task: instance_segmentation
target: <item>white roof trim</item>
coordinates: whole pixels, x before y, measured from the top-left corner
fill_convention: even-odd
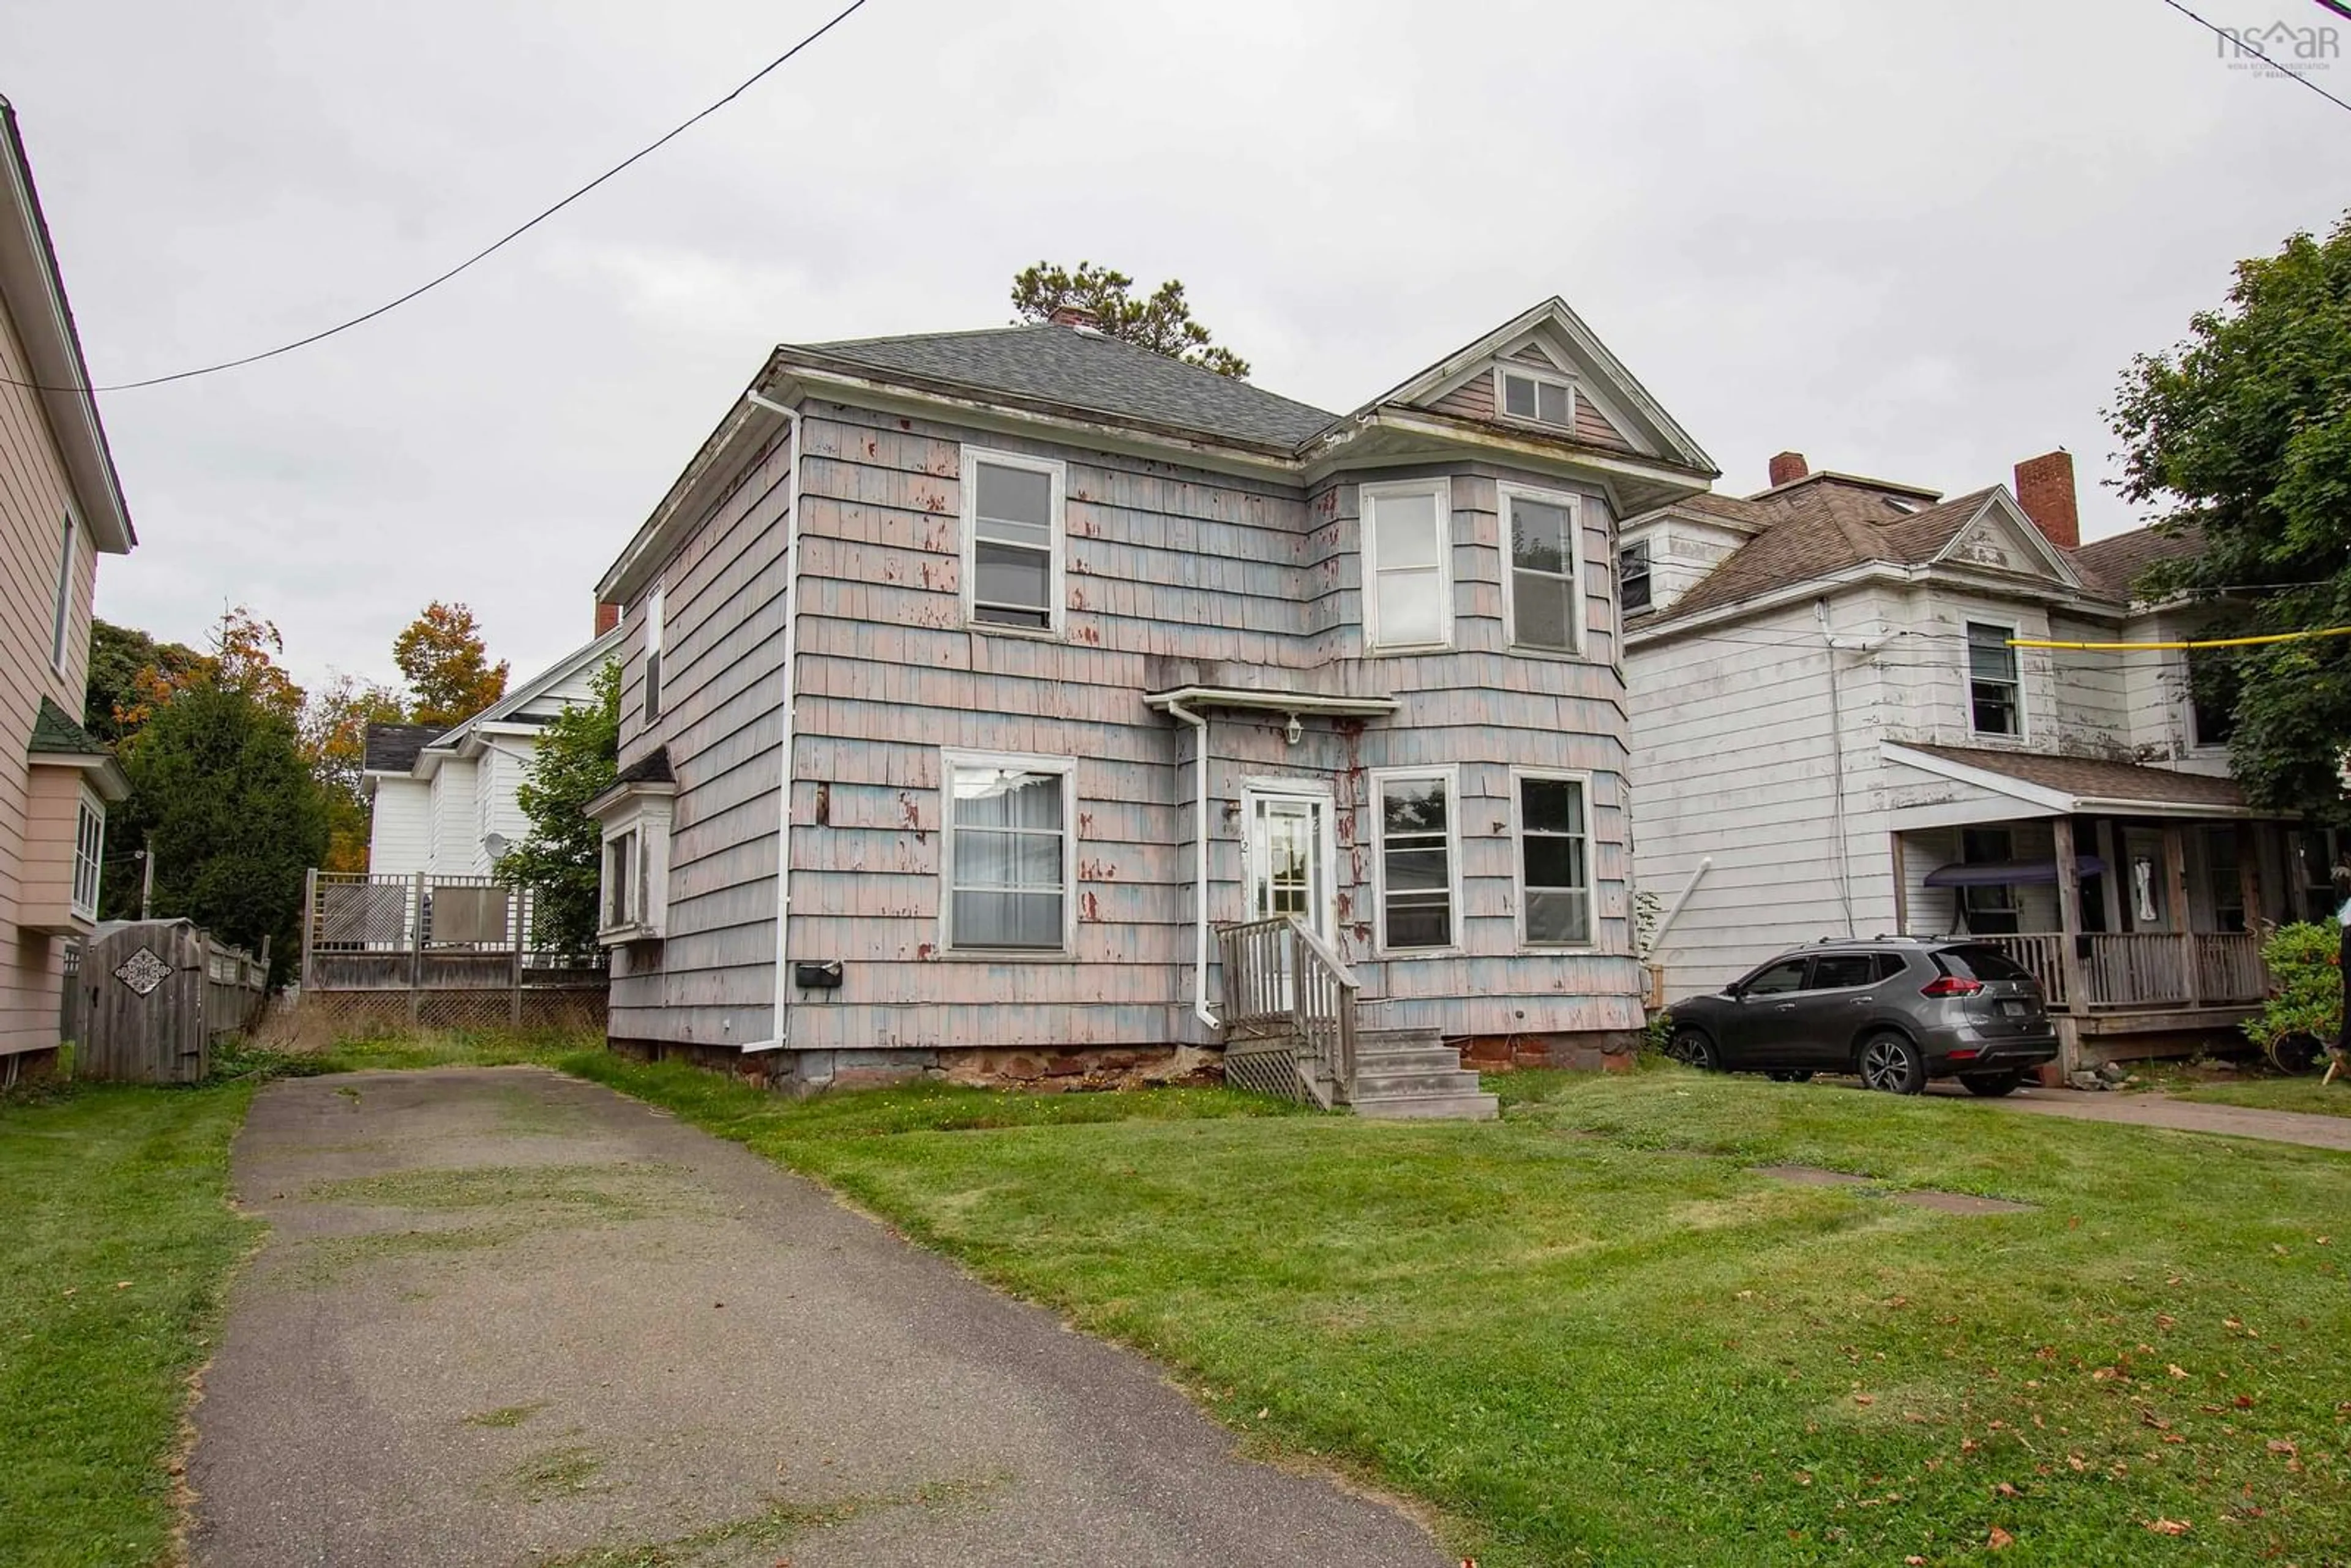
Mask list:
[[[552,688],[593,664],[611,656],[625,638],[626,624],[620,624],[569,654],[555,664],[521,683],[493,705],[444,731],[420,751],[420,760],[425,751],[456,752],[479,727],[496,725],[521,707],[549,694]]]

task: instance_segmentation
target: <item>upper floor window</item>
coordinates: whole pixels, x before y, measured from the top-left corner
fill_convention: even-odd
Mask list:
[[[644,677],[643,706],[644,724],[649,727],[657,721],[663,710],[662,664],[664,649],[665,583],[657,582],[646,605]]]
[[[1647,538],[1629,543],[1620,549],[1617,558],[1617,577],[1622,607],[1627,614],[1648,610],[1653,603],[1650,543]]]
[[[69,511],[64,517],[60,554],[56,581],[53,621],[52,668],[60,674],[64,672],[71,608],[76,537],[76,520]]]
[[[1059,632],[1061,625],[1066,469],[1060,462],[967,448],[963,460],[965,601],[967,619],[976,624]]]
[[[1574,392],[1573,383],[1563,378],[1514,366],[1498,366],[1497,406],[1506,417],[1571,430],[1574,422]]]
[[[2019,671],[2017,651],[2008,643],[2016,635],[2013,628],[1970,622],[1966,625],[1970,724],[1974,732],[1981,735],[2015,737],[2022,734]]]
[[[1521,940],[1528,946],[1583,946],[1592,941],[1591,874],[1586,784],[1581,776],[1523,774],[1515,779]]]
[[[2186,659],[2193,745],[2201,748],[2227,746],[2233,735],[2239,683],[2237,669],[2226,653],[2190,651]]]
[[[79,799],[70,902],[72,912],[82,918],[96,921],[103,861],[105,815],[103,807],[86,793]]]
[[[1362,486],[1360,494],[1365,640],[1367,647],[1376,650],[1449,647],[1452,642],[1449,483],[1443,479]]]
[[[1058,952],[1068,949],[1072,762],[1067,759],[949,755],[943,761],[948,797],[945,825],[945,946],[954,949],[1031,949]]]
[[[1577,503],[1573,497],[1501,486],[1499,493],[1506,521],[1509,553],[1505,601],[1510,643],[1520,647],[1569,653],[1580,651],[1582,629],[1578,601]]]
[[[1373,792],[1378,807],[1380,829],[1378,871],[1379,946],[1384,952],[1441,949],[1455,946],[1458,840],[1453,803],[1455,786],[1451,770],[1399,770],[1374,774]]]

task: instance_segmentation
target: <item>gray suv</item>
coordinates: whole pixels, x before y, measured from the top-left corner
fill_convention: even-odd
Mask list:
[[[1879,938],[1869,940],[1828,940],[1774,958],[1717,994],[1673,1003],[1668,1054],[1685,1063],[1714,1071],[1762,1071],[1782,1081],[1802,1081],[1818,1072],[1857,1073],[1871,1089],[1910,1094],[1920,1092],[1930,1078],[1953,1076],[1976,1095],[2002,1096],[2019,1086],[2029,1070],[2057,1056],[2057,1043],[2037,980],[1996,946],[1964,938]]]

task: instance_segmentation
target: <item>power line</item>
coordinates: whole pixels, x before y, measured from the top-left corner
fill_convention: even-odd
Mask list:
[[[2289,69],[2262,52],[2244,33],[2223,28],[2208,20],[2177,0],[2161,0],[2164,4],[2241,51],[2248,54],[2346,110],[2351,110],[2351,103],[2335,96],[2308,78]]]
[[[61,385],[22,382],[0,375],[0,383],[37,391],[89,393],[121,392],[162,385],[239,368],[292,352],[338,335],[391,312],[459,276],[638,162],[730,103],[831,31],[869,1],[852,0],[848,5],[723,96],[642,148],[450,268],[381,306],[329,328],[261,351],[169,374],[112,384]]]

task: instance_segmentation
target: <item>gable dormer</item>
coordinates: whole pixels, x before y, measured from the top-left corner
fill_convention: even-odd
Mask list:
[[[2009,490],[1996,486],[1978,497],[1976,506],[1951,528],[1949,538],[1929,559],[1933,565],[1975,569],[2053,581],[2071,588],[2081,588],[2082,580],[2064,552],[2054,548]]]

